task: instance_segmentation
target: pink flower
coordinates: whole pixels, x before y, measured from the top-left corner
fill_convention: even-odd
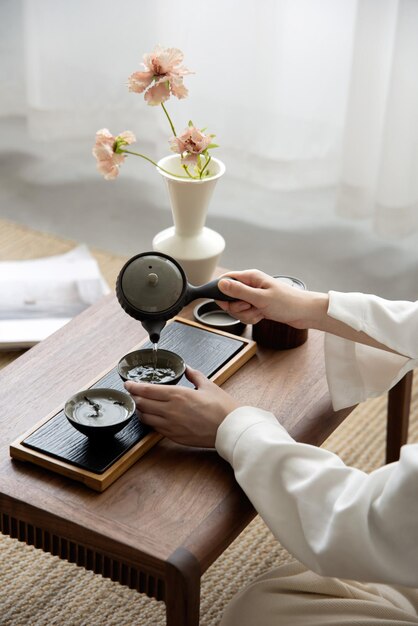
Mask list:
[[[102,174],[106,180],[114,179],[118,176],[120,166],[124,161],[127,156],[119,151],[123,146],[133,144],[136,140],[135,135],[130,131],[125,131],[114,137],[108,129],[102,129],[96,132],[96,142],[92,152],[97,160],[97,169]]]
[[[208,148],[212,141],[212,135],[206,135],[198,129],[193,126],[189,126],[183,133],[181,136],[173,137],[170,141],[171,150],[182,155],[182,163],[197,164],[198,156],[204,152]]]
[[[146,92],[144,97],[148,104],[153,106],[158,105],[169,99],[170,94],[180,99],[185,98],[189,92],[183,83],[183,76],[193,73],[181,65],[183,58],[183,54],[178,48],[164,48],[157,45],[152,53],[143,55],[144,62],[143,64],[145,71],[139,71],[132,74],[128,80],[128,84],[129,90],[138,93]]]

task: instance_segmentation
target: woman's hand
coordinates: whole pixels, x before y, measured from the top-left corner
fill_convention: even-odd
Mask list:
[[[187,366],[186,377],[197,387],[194,389],[178,386],[138,383],[131,381],[125,382],[125,388],[132,396],[141,414],[141,421],[150,426],[163,435],[174,441],[185,445],[203,447],[214,447],[218,427],[229,413],[240,406],[232,397],[215,384],[210,381],[200,372]]]
[[[347,324],[328,315],[329,295],[317,292],[301,290],[274,278],[258,270],[247,270],[239,272],[230,272],[219,279],[218,286],[223,293],[236,299],[234,302],[217,301],[218,305],[223,309],[246,324],[254,324],[264,318],[284,323],[299,329],[312,328],[336,335],[352,341],[385,350],[395,352],[390,348],[374,339],[365,333],[356,330]],[[228,276],[237,280],[227,280]]]
[[[327,295],[301,290],[274,278],[258,270],[247,270],[239,272],[231,272],[226,275],[237,280],[227,280],[226,277],[219,280],[219,289],[227,295],[236,298],[236,302],[216,301],[219,306],[246,324],[254,324],[264,318],[288,324],[296,328],[307,328],[316,324],[315,315],[326,315],[328,300]]]

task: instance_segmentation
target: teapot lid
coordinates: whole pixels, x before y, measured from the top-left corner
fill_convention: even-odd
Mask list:
[[[125,300],[125,304],[134,308],[136,313],[155,314],[166,311],[175,305],[181,298],[187,286],[186,276],[182,268],[173,258],[158,252],[145,252],[132,257],[121,270],[118,280],[119,286]]]

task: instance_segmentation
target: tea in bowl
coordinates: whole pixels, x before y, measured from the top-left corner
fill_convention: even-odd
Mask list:
[[[144,348],[128,353],[120,359],[117,369],[119,374],[123,381],[145,382],[149,383],[158,384],[174,385],[178,383],[185,372],[186,364],[181,356],[171,351],[163,349],[152,349]]]
[[[113,435],[123,429],[129,422],[135,413],[135,403],[130,395],[120,390],[109,388],[92,388],[78,392],[66,401],[64,408],[64,413],[71,425],[80,432],[89,437],[100,437]]]

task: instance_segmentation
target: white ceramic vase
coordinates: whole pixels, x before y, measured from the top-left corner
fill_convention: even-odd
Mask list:
[[[201,180],[189,179],[180,179],[170,175],[158,168],[158,171],[166,181],[173,218],[174,226],[159,232],[154,238],[152,244],[153,250],[165,253],[176,259],[182,266],[190,283],[194,285],[201,285],[211,280],[220,257],[225,247],[225,241],[219,233],[205,226],[207,211],[209,203],[218,180],[225,173],[225,165],[219,160],[213,157],[208,167],[211,175]],[[157,164],[167,171],[181,175],[185,174],[179,155],[173,155],[162,158]]]

